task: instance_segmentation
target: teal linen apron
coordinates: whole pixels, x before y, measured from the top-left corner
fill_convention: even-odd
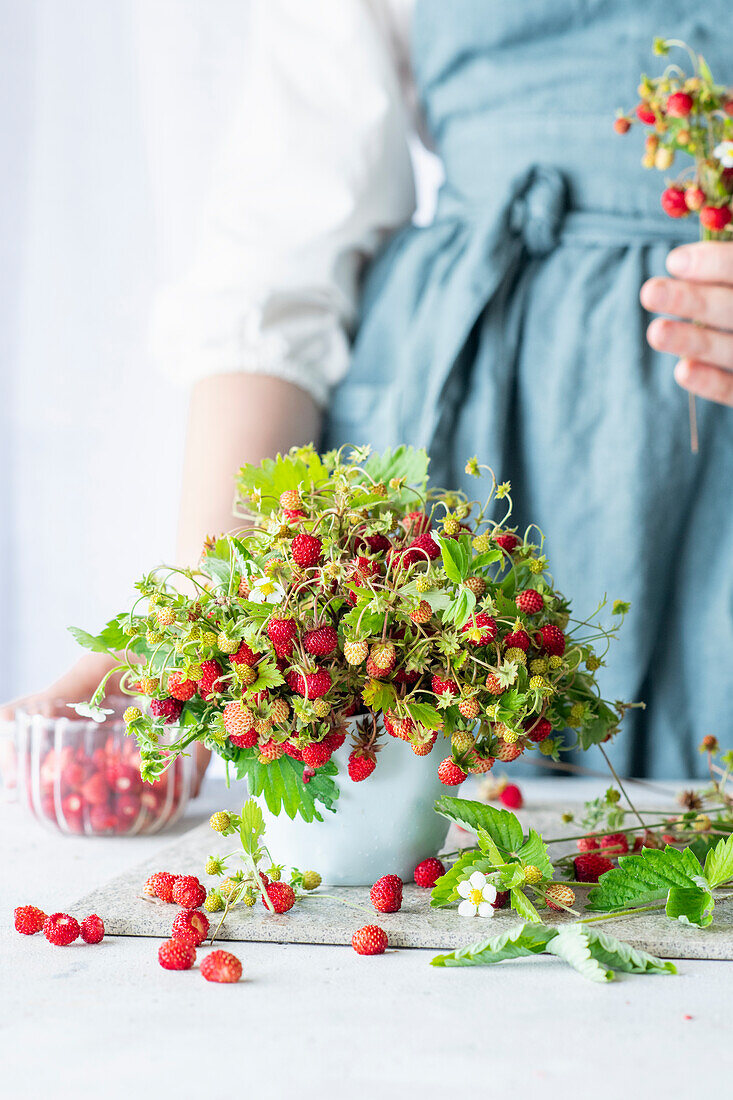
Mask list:
[[[590,614],[603,594],[631,601],[632,610],[600,676],[606,698],[646,701],[646,710],[628,716],[612,750],[615,762],[626,774],[668,776],[701,773],[697,742],[711,732],[731,747],[733,728],[733,410],[699,400],[700,453],[690,453],[687,399],[672,378],[673,357],[653,352],[644,341],[647,316],[638,302],[639,287],[648,276],[662,273],[669,247],[698,238],[695,223],[668,220],[659,207],[663,176],[641,169],[641,133],[616,136],[611,126],[617,105],[633,105],[640,72],[659,72],[663,61],[650,55],[655,35],[684,38],[705,55],[718,79],[733,82],[729,8],[727,0],[710,0],[697,8],[677,0],[417,0],[412,59],[422,106],[446,173],[434,221],[429,227],[407,226],[391,239],[367,272],[350,374],[335,393],[324,436],[328,446],[367,442],[377,449],[403,441],[430,449],[432,483],[476,492],[463,464],[474,453],[512,484],[517,525],[536,523],[546,535],[546,550],[557,586],[572,598],[575,613]]]

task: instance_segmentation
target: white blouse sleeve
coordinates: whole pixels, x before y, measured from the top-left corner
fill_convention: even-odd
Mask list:
[[[255,372],[275,375],[301,386],[321,404],[348,369],[350,334],[357,314],[359,273],[364,260],[372,255],[386,234],[409,219],[416,203],[408,144],[408,112],[400,88],[395,55],[374,0],[254,0],[247,75],[239,107],[215,165],[195,261],[185,277],[159,294],[153,317],[154,356],[169,375],[184,383],[221,372]]]

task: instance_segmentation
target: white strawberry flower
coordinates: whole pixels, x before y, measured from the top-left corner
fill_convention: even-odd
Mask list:
[[[281,585],[270,577],[266,576],[261,576],[251,580],[250,592],[247,598],[251,601],[257,603],[263,603],[278,604],[282,602],[285,597],[285,591]]]
[[[733,168],[733,140],[724,140],[717,145],[713,152],[713,154],[719,161],[724,168]]]
[[[495,914],[492,903],[496,900],[497,894],[496,887],[487,881],[486,875],[479,871],[474,871],[469,877],[461,881],[457,887],[457,891],[463,900],[459,903],[458,910],[459,915],[470,917],[476,916],[491,917]]]

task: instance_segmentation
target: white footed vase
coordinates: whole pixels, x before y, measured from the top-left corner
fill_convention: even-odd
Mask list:
[[[317,804],[324,821],[305,822],[298,814],[293,821],[283,812],[276,816],[270,813],[260,799],[266,824],[265,841],[274,861],[304,870],[312,869],[320,873],[324,882],[333,885],[370,885],[383,875],[396,874],[406,882],[412,881],[414,868],[421,860],[436,854],[445,841],[449,823],[433,810],[435,799],[446,790],[437,777],[437,751],[426,757],[416,756],[405,742],[388,737],[384,739],[374,772],[363,782],[354,782],[348,777],[347,762],[352,747],[348,736],[345,743],[332,757],[340,772],[334,779],[340,791],[335,813]]]

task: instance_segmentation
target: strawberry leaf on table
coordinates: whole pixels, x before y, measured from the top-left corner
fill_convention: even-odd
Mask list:
[[[492,860],[480,850],[471,849],[461,854],[451,868],[437,880],[431,893],[430,907],[438,908],[445,907],[461,900],[457,891],[457,885],[470,870],[489,871],[493,865]]]
[[[669,889],[665,911],[667,916],[682,923],[691,924],[701,927],[708,927],[712,922],[715,903],[710,891],[699,886],[690,887],[673,887]]]
[[[517,854],[523,865],[536,866],[541,872],[544,879],[551,879],[553,875],[553,869],[546,846],[542,838],[536,831],[531,829],[525,842]]]
[[[522,917],[526,920],[535,923],[541,923],[541,919],[535,907],[521,888],[517,887],[510,888],[510,903],[512,908]]]
[[[700,886],[704,869],[689,848],[682,851],[668,845],[663,851],[649,848],[642,849],[639,853],[620,857],[618,867],[603,874],[595,888],[588,895],[587,908],[591,910],[610,911],[648,903],[666,898],[670,889],[674,887],[690,888]]]
[[[456,951],[433,958],[432,965],[439,967],[458,967],[491,965],[507,960],[535,955],[552,954],[573,966],[581,975],[593,981],[604,982],[612,979],[615,971],[630,973],[677,974],[676,968],[672,962],[660,959],[611,936],[575,923],[559,929],[540,924],[524,923],[515,926],[500,935],[475,943]]]
[[[484,829],[504,854],[517,854],[523,843],[524,837],[522,827],[516,816],[508,810],[501,810],[481,802],[448,796],[443,796],[435,801],[435,811],[464,827],[475,832],[480,828]]]
[[[709,886],[714,888],[733,878],[733,833],[729,837],[721,839],[715,846],[707,852],[704,868],[704,876]]]

